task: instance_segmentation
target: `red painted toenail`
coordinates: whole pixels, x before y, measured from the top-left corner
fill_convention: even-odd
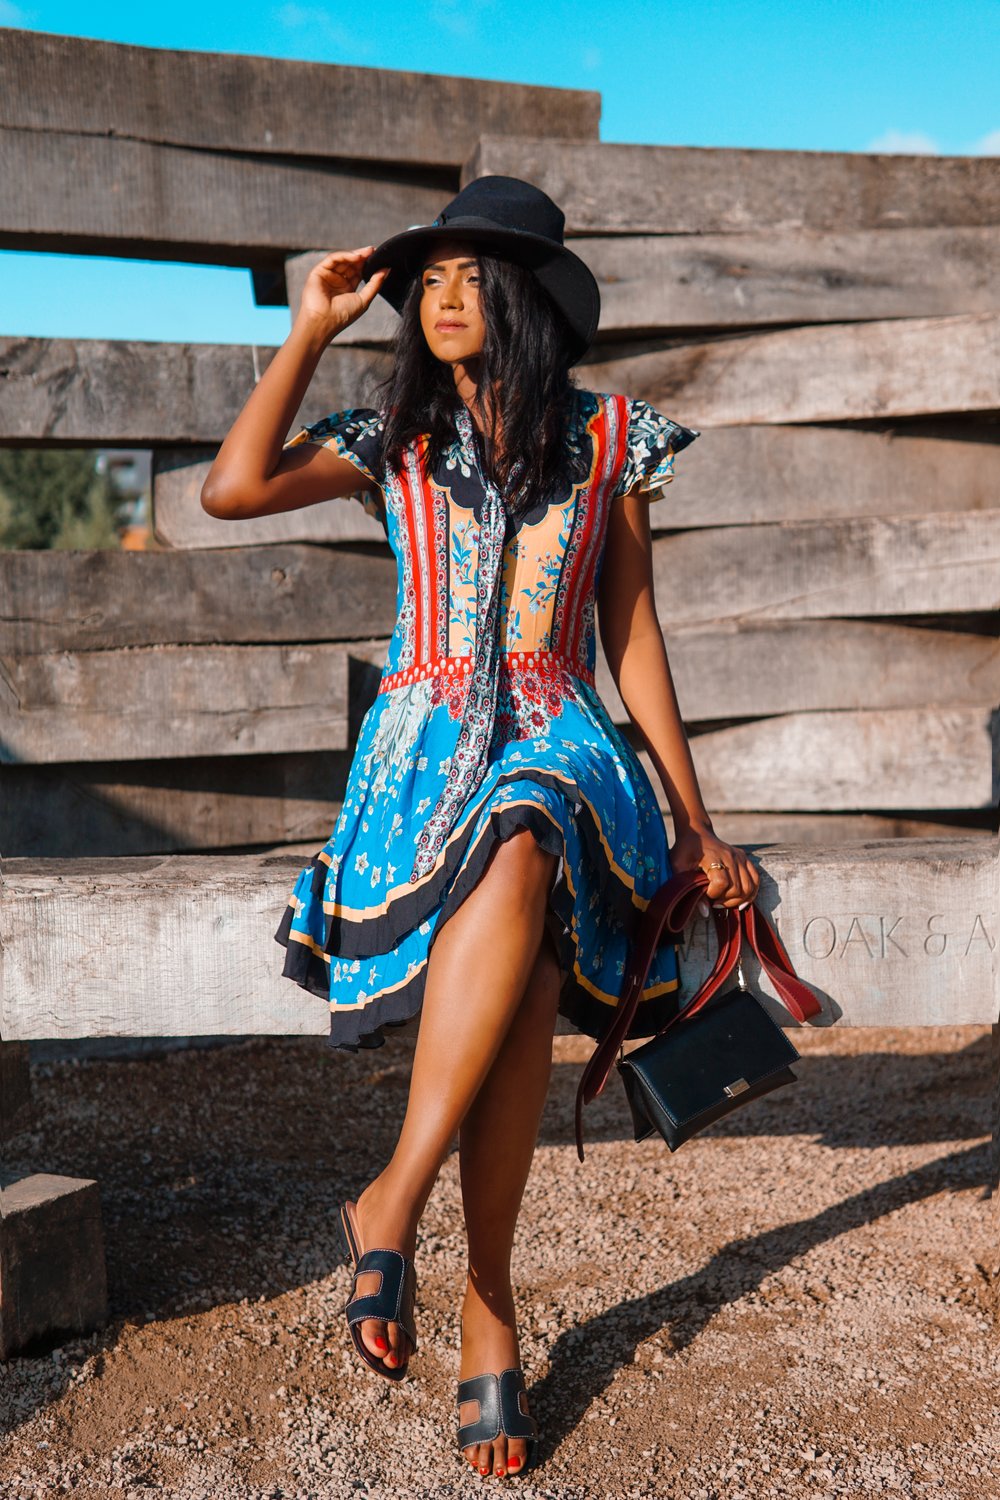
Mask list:
[[[521,1462],[520,1458],[516,1456],[512,1456],[508,1461],[508,1466],[511,1468],[519,1468]]]
[[[375,1335],[373,1338],[375,1344],[381,1349],[386,1349],[389,1347],[387,1341],[379,1335]]]
[[[488,1467],[481,1467],[479,1471],[482,1476],[488,1475],[489,1471]]]

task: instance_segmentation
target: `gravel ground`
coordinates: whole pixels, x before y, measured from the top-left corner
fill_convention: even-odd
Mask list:
[[[399,1034],[379,1053],[335,1055],[319,1040],[261,1040],[129,1060],[42,1061],[34,1066],[35,1122],[3,1151],[6,1168],[99,1178],[109,1266],[110,1322],[100,1333],[0,1365],[0,1492],[5,1497],[169,1494],[203,1500],[458,1496],[503,1483],[526,1497],[664,1497],[691,1500],[890,1494],[988,1500],[1000,1496],[995,1223],[984,1200],[989,1130],[989,1031],[977,1027],[920,1030],[798,1032],[800,1083],[744,1110],[671,1156],[662,1142],[633,1143],[618,1077],[587,1113],[587,1163],[579,1165],[572,1142],[572,1098],[589,1040],[558,1036],[552,1086],[523,1211],[515,1267],[526,1378],[542,1432],[541,1467],[516,1480],[470,1475],[454,1444],[454,1387],[463,1256],[457,1158],[449,1157],[423,1220],[417,1263],[420,1348],[410,1380],[391,1387],[359,1365],[340,1315],[349,1282],[334,1230],[338,1198],[363,1186],[389,1155],[404,1102],[413,1035]]]

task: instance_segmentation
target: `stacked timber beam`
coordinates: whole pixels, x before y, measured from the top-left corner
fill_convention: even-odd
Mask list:
[[[403,224],[432,219],[480,135],[518,130],[543,138],[596,139],[601,102],[597,93],[496,83],[408,72],[133,46],[7,29],[0,59],[0,152],[7,168],[0,179],[0,237],[6,247],[175,259],[251,267],[263,281],[273,276],[270,297],[283,302],[283,255],[328,241],[332,229],[350,224],[353,245],[377,242]]]
[[[296,855],[276,853],[266,855],[153,857],[131,860],[8,860],[0,912],[0,1029],[7,1038],[233,1034],[324,1035],[328,1030],[327,1007],[282,978],[273,958],[272,915],[284,902],[301,862]],[[996,962],[1000,853],[994,840],[965,838],[868,841],[807,851],[777,845],[761,853],[761,904],[780,932],[796,969],[821,1000],[820,1026],[990,1025],[1000,1009],[1000,974]],[[691,995],[709,971],[710,941],[707,921],[696,916],[683,936],[682,995]],[[129,947],[129,982],[108,1010],[105,957],[121,950],[136,929],[144,940]],[[751,955],[746,960],[748,980],[783,1024],[794,1025]],[[102,980],[95,985],[95,954]]]

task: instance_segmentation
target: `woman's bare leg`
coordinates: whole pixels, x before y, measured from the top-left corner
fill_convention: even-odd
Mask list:
[[[484,1373],[497,1373],[521,1363],[510,1277],[510,1260],[519,1209],[531,1164],[550,1077],[553,1038],[561,978],[554,947],[546,934],[521,1002],[486,1079],[466,1115],[460,1130],[460,1171],[469,1250],[469,1271],[462,1318],[461,1379]],[[496,1441],[463,1450],[479,1474],[517,1472],[525,1462],[528,1447],[524,1439],[507,1439],[502,1433]],[[476,1401],[459,1408],[459,1423],[475,1420],[479,1413]]]
[[[527,828],[495,846],[481,879],[436,936],[430,954],[406,1112],[398,1142],[389,1164],[361,1195],[356,1204],[363,1247],[393,1248],[412,1258],[419,1219],[443,1161],[502,1044],[527,987],[542,938],[547,899],[557,866],[556,857],[542,849]],[[359,1327],[368,1350],[394,1368],[406,1363],[410,1345],[398,1324],[366,1319]],[[380,1278],[374,1273],[358,1278],[358,1295],[377,1290]]]

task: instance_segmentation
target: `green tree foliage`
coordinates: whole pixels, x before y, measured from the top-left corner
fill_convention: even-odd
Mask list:
[[[13,550],[117,548],[123,500],[108,472],[99,472],[93,449],[17,449],[0,449],[0,548]]]

